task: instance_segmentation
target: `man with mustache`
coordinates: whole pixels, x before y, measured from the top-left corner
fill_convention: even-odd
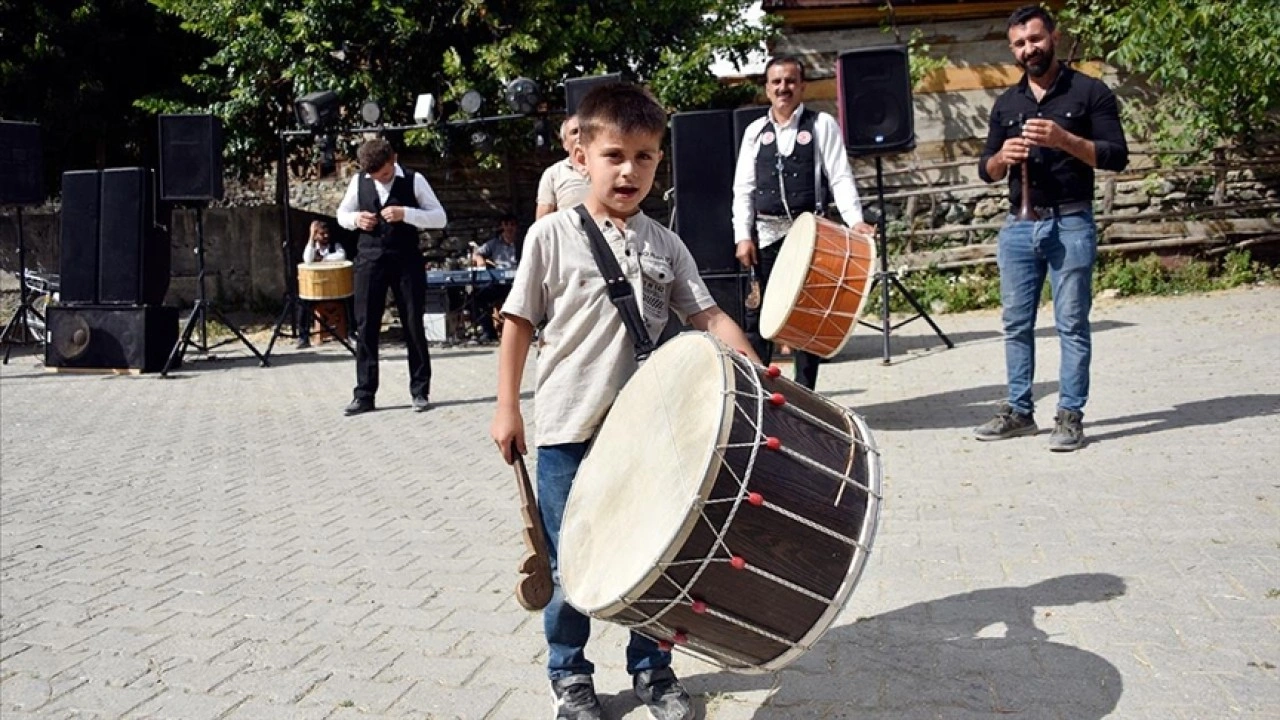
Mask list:
[[[826,215],[828,197],[834,202],[844,223],[863,235],[874,236],[874,229],[865,223],[839,124],[830,114],[806,108],[803,103],[805,84],[803,64],[793,56],[781,56],[770,59],[765,68],[765,93],[770,102],[768,113],[745,128],[736,167],[733,188],[732,220],[736,241],[736,257],[745,268],[756,267],[761,293],[765,290],[771,271],[794,218],[804,212]],[[759,309],[747,309],[744,328],[756,353],[767,365],[772,357],[772,343],[759,335]],[[797,349],[795,353],[795,380],[812,391],[816,384],[820,357]]]
[[[1061,355],[1057,412],[1048,448],[1054,451],[1073,451],[1084,445],[1083,409],[1088,398],[1091,343],[1089,316],[1092,299],[1092,271],[1097,249],[1097,232],[1093,216],[1094,168],[1120,172],[1127,166],[1128,150],[1114,94],[1102,82],[1079,73],[1054,57],[1059,34],[1049,13],[1037,4],[1016,9],[1007,22],[1007,34],[1016,63],[1025,71],[1021,81],[999,96],[991,112],[987,141],[979,161],[979,175],[989,183],[1008,178],[1011,209],[1022,204],[1022,173],[1029,174],[1030,204],[1038,219],[1021,219],[1011,212],[999,235],[997,257],[1000,272],[1008,395],[992,420],[974,430],[978,440],[996,440],[1037,433],[1032,394],[1035,319],[1045,278],[1049,278]]]

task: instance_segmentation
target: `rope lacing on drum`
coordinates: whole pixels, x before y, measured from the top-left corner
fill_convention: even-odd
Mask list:
[[[806,283],[801,290],[801,296],[811,301],[807,303],[797,302],[792,310],[795,314],[818,317],[819,321],[812,332],[800,336],[800,341],[790,341],[797,346],[822,345],[826,342],[818,333],[823,331],[832,332],[843,337],[846,329],[826,327],[831,318],[842,318],[856,321],[859,307],[853,313],[837,311],[830,308],[820,308],[811,291],[817,289],[839,288],[844,285],[844,278],[858,277],[849,267],[856,265],[863,278],[870,274],[870,260],[865,267],[846,248],[840,273],[832,273],[816,263],[811,264],[810,272],[815,272],[830,282]],[[853,233],[850,229],[844,228],[845,233]],[[796,333],[795,328],[789,328],[789,332]],[[826,253],[832,256],[836,253]],[[815,248],[815,253],[820,251]]]

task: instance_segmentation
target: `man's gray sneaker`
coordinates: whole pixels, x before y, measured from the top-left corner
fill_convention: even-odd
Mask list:
[[[578,674],[552,681],[552,693],[554,701],[554,720],[603,720],[603,710],[594,689],[593,679],[590,675]]]
[[[1008,403],[1001,403],[994,418],[981,426],[974,428],[974,435],[978,440],[987,441],[998,440],[1027,435],[1033,435],[1038,432],[1038,428],[1032,416],[1015,411]]]
[[[1064,452],[1073,451],[1081,447],[1085,441],[1082,424],[1082,412],[1063,409],[1059,409],[1055,417],[1055,426],[1049,440],[1049,447],[1051,451]]]
[[[634,675],[633,688],[637,697],[643,702],[654,720],[692,720],[696,715],[689,695],[670,668],[663,668],[656,670],[642,671]]]

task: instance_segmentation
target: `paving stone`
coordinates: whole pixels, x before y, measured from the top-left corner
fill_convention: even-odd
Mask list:
[[[344,419],[352,376],[350,357],[339,349],[281,350],[266,369],[234,347],[220,361],[192,360],[172,378],[45,374],[29,354],[0,367],[0,712],[16,719],[149,717],[320,720],[458,718],[489,720],[544,717],[549,709],[541,615],[520,609],[511,596],[522,547],[516,483],[488,441],[497,359],[492,349],[433,350],[435,408],[424,415],[409,411],[404,348],[385,347],[380,412]],[[859,328],[840,357],[824,365],[818,390],[864,416],[882,456],[885,500],[871,556],[846,608],[811,651],[780,672],[743,676],[679,654],[674,665],[709,720],[957,720],[1011,716],[1038,720],[1276,718],[1280,573],[1280,445],[1280,398],[1273,367],[1280,354],[1280,289],[1267,287],[1177,298],[1099,301],[1094,308],[1093,387],[1085,421],[1089,445],[1074,454],[1050,453],[1046,434],[988,444],[970,437],[1004,393],[999,313],[991,311],[934,317],[957,345],[946,351],[926,324],[913,322],[893,332],[891,365],[880,364],[880,334]],[[612,718],[642,720],[624,669],[625,628],[596,621],[588,653]],[[1038,318],[1037,420],[1047,426],[1057,397],[1057,348],[1047,307]],[[532,364],[524,383],[526,416],[532,417]]]

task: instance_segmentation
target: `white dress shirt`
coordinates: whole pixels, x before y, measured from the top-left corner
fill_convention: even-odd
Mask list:
[[[786,124],[780,125],[773,121],[772,109],[764,116],[751,123],[744,131],[734,177],[732,211],[734,243],[751,238],[756,216],[753,199],[756,183],[756,160],[760,145],[759,137],[766,123],[774,123],[776,150],[780,155],[789,156],[795,148],[799,122],[805,106],[799,104]],[[862,209],[839,125],[830,114],[818,111],[814,131],[816,146],[815,161],[825,175],[834,202],[845,224],[851,227],[863,221]],[[764,247],[780,239],[774,232],[759,238],[760,247]],[[797,216],[802,210],[792,209]]]
[[[419,206],[418,208],[404,207],[404,221],[420,229],[437,229],[445,227],[447,223],[447,217],[444,209],[422,173],[417,172],[414,179],[414,194]],[[339,225],[350,230],[357,230],[357,219],[360,211],[358,196],[359,181],[369,173],[361,172],[352,178],[337,211],[336,215]],[[373,180],[381,204],[386,202],[392,185]],[[400,165],[395,163],[395,177],[404,177],[405,173]]]

